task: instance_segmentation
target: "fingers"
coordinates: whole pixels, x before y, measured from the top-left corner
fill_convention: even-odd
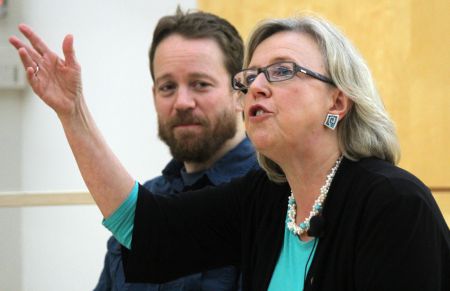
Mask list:
[[[49,49],[42,39],[35,34],[30,27],[24,24],[20,24],[19,29],[29,41],[31,45],[26,44],[17,37],[12,35],[9,39],[9,42],[16,48],[27,74],[28,79],[30,82],[38,80],[38,75],[39,71],[43,71],[44,74],[48,75],[49,73],[54,75],[58,74],[58,70],[64,70],[68,68],[72,68],[79,72],[79,66],[77,63],[73,46],[73,35],[67,35],[64,39],[62,47],[65,58],[65,60],[63,60],[57,56],[54,52]]]
[[[38,64],[34,62],[30,56],[29,53],[25,47],[25,46],[17,37],[13,36],[9,38],[9,42],[18,50],[18,53],[23,65],[27,75],[28,80],[31,80],[34,71]]]
[[[11,36],[8,41],[17,49],[21,60],[26,72],[27,78],[30,82],[30,83],[34,80],[38,80],[38,74],[40,70],[45,69],[47,64],[57,57],[53,52],[49,50],[43,41],[34,33],[30,27],[24,24],[20,24],[19,29],[22,33],[29,41],[31,44],[31,46],[22,42],[17,36]]]
[[[38,59],[39,61],[42,57],[39,53],[29,46],[23,43],[21,40],[14,36],[13,36],[9,38],[9,42],[18,50],[21,48],[24,48],[31,57],[31,58],[37,62]]]
[[[19,48],[23,47],[24,44],[15,36],[11,36],[9,39],[9,42],[18,50]]]
[[[23,48],[19,48],[18,52],[21,59],[23,65],[26,70],[29,68],[32,68],[33,70],[37,67],[37,63],[33,61],[33,60],[26,49],[22,47]]]
[[[31,83],[35,78],[37,81],[37,75],[40,70],[40,68],[38,64],[32,60],[28,53],[24,48],[20,48],[18,51],[20,57],[25,69],[27,78],[31,85]]]
[[[37,63],[41,63],[42,58],[47,57],[43,55],[45,54],[48,56],[53,56],[57,57],[46,45],[42,39],[35,34],[30,27],[24,24],[20,24],[19,29],[30,42],[32,47],[25,44],[21,40],[14,36],[9,38],[9,42],[18,50],[23,47],[27,51],[33,62]],[[76,60],[75,53],[73,46],[73,36],[69,34],[64,39],[62,48],[65,58],[65,62],[68,66],[72,66],[76,64]],[[24,62],[24,66],[30,66],[30,62]],[[22,58],[22,60],[28,60],[28,58]]]
[[[34,85],[32,84],[33,80],[37,80],[38,78],[37,79],[36,69],[34,69],[31,67],[27,67],[26,70],[26,76],[29,82],[29,84]]]
[[[34,33],[32,29],[28,26],[24,24],[20,24],[18,27],[19,29],[22,33],[30,42],[33,47],[41,56],[48,52],[49,50],[46,45],[38,35]]]

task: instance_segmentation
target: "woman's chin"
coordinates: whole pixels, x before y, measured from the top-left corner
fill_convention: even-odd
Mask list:
[[[268,151],[269,152],[270,152],[274,145],[270,138],[256,135],[257,136],[249,136],[250,139],[255,149],[256,150],[260,153],[266,155]]]

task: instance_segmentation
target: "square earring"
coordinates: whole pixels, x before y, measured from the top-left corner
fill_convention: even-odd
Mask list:
[[[325,122],[323,124],[327,127],[333,130],[336,128],[339,120],[339,115],[328,113],[326,117]]]

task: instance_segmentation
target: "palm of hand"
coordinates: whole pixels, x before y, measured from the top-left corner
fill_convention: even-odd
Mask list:
[[[68,66],[64,61],[54,54],[53,55],[45,56],[42,64],[39,64],[40,68],[38,75],[32,75],[30,83],[34,92],[48,105],[52,108],[59,114],[65,114],[70,113],[76,104],[74,104],[82,93],[81,80],[81,71],[79,65],[73,66]]]

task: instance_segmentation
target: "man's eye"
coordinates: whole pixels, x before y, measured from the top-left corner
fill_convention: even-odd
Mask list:
[[[207,82],[201,81],[196,81],[192,83],[192,87],[199,90],[204,89],[211,86],[211,84]]]
[[[158,85],[158,90],[159,92],[164,94],[168,94],[172,92],[176,89],[176,85],[172,83],[166,83],[159,86]]]

